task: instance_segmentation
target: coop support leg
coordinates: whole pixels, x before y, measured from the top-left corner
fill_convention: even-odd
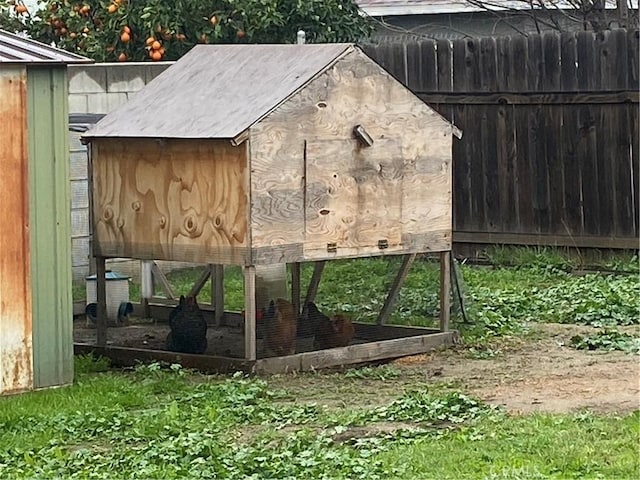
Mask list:
[[[211,296],[214,307],[214,316],[215,324],[218,328],[222,323],[224,312],[224,265],[211,265],[211,285],[212,289]]]
[[[154,294],[154,287],[152,269],[152,261],[146,260],[141,260],[140,264],[141,272],[141,298],[145,318],[151,318],[149,303]]]
[[[255,266],[244,266],[244,283],[245,325],[244,332],[245,336],[244,340],[245,344],[245,359],[251,361],[256,360],[256,270]]]
[[[107,329],[106,306],[106,281],[105,277],[106,271],[105,257],[96,257],[96,291],[97,313],[96,325],[97,331],[97,345],[101,347],[105,347],[107,343]]]
[[[211,266],[208,266],[203,272],[194,284],[188,293],[188,296],[196,297],[200,292],[208,280],[211,274]]]
[[[297,315],[301,314],[300,313],[301,287],[301,264],[298,262],[291,264],[291,302]]]
[[[325,266],[325,261],[318,261],[314,263],[314,270],[307,291],[303,307],[302,308],[302,317],[306,319],[307,309],[307,304],[310,302],[314,302],[318,289],[322,276],[323,271]]]
[[[393,310],[402,287],[406,280],[408,273],[416,258],[417,254],[412,254],[404,255],[403,262],[391,287],[382,309],[378,316],[376,323],[379,325],[384,325]]]
[[[445,252],[440,252],[440,332],[446,332],[449,330],[450,311],[450,282],[451,278],[450,271],[450,260],[451,254],[450,250]]]

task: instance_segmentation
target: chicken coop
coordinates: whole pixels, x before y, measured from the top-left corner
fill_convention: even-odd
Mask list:
[[[71,383],[73,379],[73,359],[69,193],[67,64],[86,63],[90,60],[0,30],[0,117],[2,124],[0,135],[0,159],[2,170],[0,181],[0,306],[0,394],[10,393]]]
[[[111,257],[189,262],[211,265],[242,265],[244,274],[245,315],[222,312],[222,305],[216,305],[216,323],[238,323],[243,335],[241,352],[232,365],[262,372],[312,369],[417,354],[451,342],[455,332],[449,331],[449,262],[452,228],[452,140],[461,133],[353,44],[301,45],[199,45],[156,78],[127,103],[106,116],[82,137],[90,149],[93,248],[98,272],[98,304],[104,303],[104,260]],[[349,345],[319,350],[297,348],[285,355],[265,356],[260,353],[259,310],[256,306],[256,265],[291,264],[291,302],[297,318],[314,295],[324,264],[336,259],[403,254],[404,260],[376,324],[354,323],[354,339]],[[385,323],[407,271],[418,253],[441,252],[440,329],[392,326]],[[305,299],[301,299],[300,264],[313,261],[316,267]],[[208,354],[179,356],[197,366],[233,359]],[[99,308],[97,345],[104,347],[108,333]],[[113,356],[118,350],[114,345],[102,351]],[[137,351],[138,359],[151,354]]]

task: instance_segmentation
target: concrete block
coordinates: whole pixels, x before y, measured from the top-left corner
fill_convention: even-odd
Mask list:
[[[70,154],[70,178],[73,180],[87,180],[88,176],[88,159],[86,151],[72,151]]]
[[[70,131],[69,134],[70,152],[74,152],[79,151],[86,152],[86,146],[81,143],[80,138],[82,134],[81,132],[76,132]]]
[[[71,222],[72,232],[71,230],[72,237],[85,236],[89,235],[89,208],[80,208],[78,209],[71,209]]]
[[[106,92],[107,83],[106,74],[106,68],[102,65],[71,65],[68,67],[69,83],[69,94],[88,93],[93,93]]]
[[[148,83],[176,62],[158,62],[151,64],[146,64],[146,83]]]
[[[69,94],[69,113],[88,113],[88,103],[86,94]]]
[[[71,208],[73,209],[88,208],[89,206],[88,181],[85,179],[81,180],[74,180],[70,182],[71,188]]]
[[[117,64],[107,70],[107,91],[111,93],[130,93],[138,91],[144,87],[146,82],[146,73],[144,64]]]
[[[106,114],[125,103],[128,99],[128,93],[95,93],[87,95],[88,101],[88,107],[89,113],[97,114],[102,113]]]

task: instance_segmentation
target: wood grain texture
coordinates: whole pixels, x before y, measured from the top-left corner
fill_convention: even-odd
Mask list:
[[[314,260],[404,252],[403,235],[416,235],[451,230],[451,154],[452,128],[445,120],[359,51],[355,50],[344,57],[251,129],[251,220],[252,248],[303,244],[303,259],[282,258],[285,261]],[[362,148],[352,135],[353,126],[363,125],[375,141],[372,147]],[[382,252],[378,247],[378,240],[386,240],[389,246]],[[337,252],[327,252],[327,244],[336,243]]]
[[[95,254],[105,256],[226,264],[244,264],[249,256],[248,239],[248,194],[246,187],[246,150],[245,146],[233,147],[228,141],[202,140],[175,140],[120,139],[115,140],[95,140],[92,144],[94,194]]]
[[[29,158],[27,146],[27,74],[23,67],[10,67],[0,70],[0,116],[3,126],[0,136],[0,160],[2,164],[2,175],[0,182],[0,221],[3,227],[0,231],[0,394],[33,388],[32,329],[31,266],[29,232]]]

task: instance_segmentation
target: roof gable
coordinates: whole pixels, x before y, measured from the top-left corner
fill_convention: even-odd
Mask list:
[[[26,64],[47,65],[64,64],[93,63],[93,60],[26,38],[1,30],[0,31],[0,64]]]
[[[129,101],[102,119],[83,137],[222,138],[234,138],[266,115],[349,50],[355,48],[350,44],[309,44],[305,45],[198,45],[152,81]]]

